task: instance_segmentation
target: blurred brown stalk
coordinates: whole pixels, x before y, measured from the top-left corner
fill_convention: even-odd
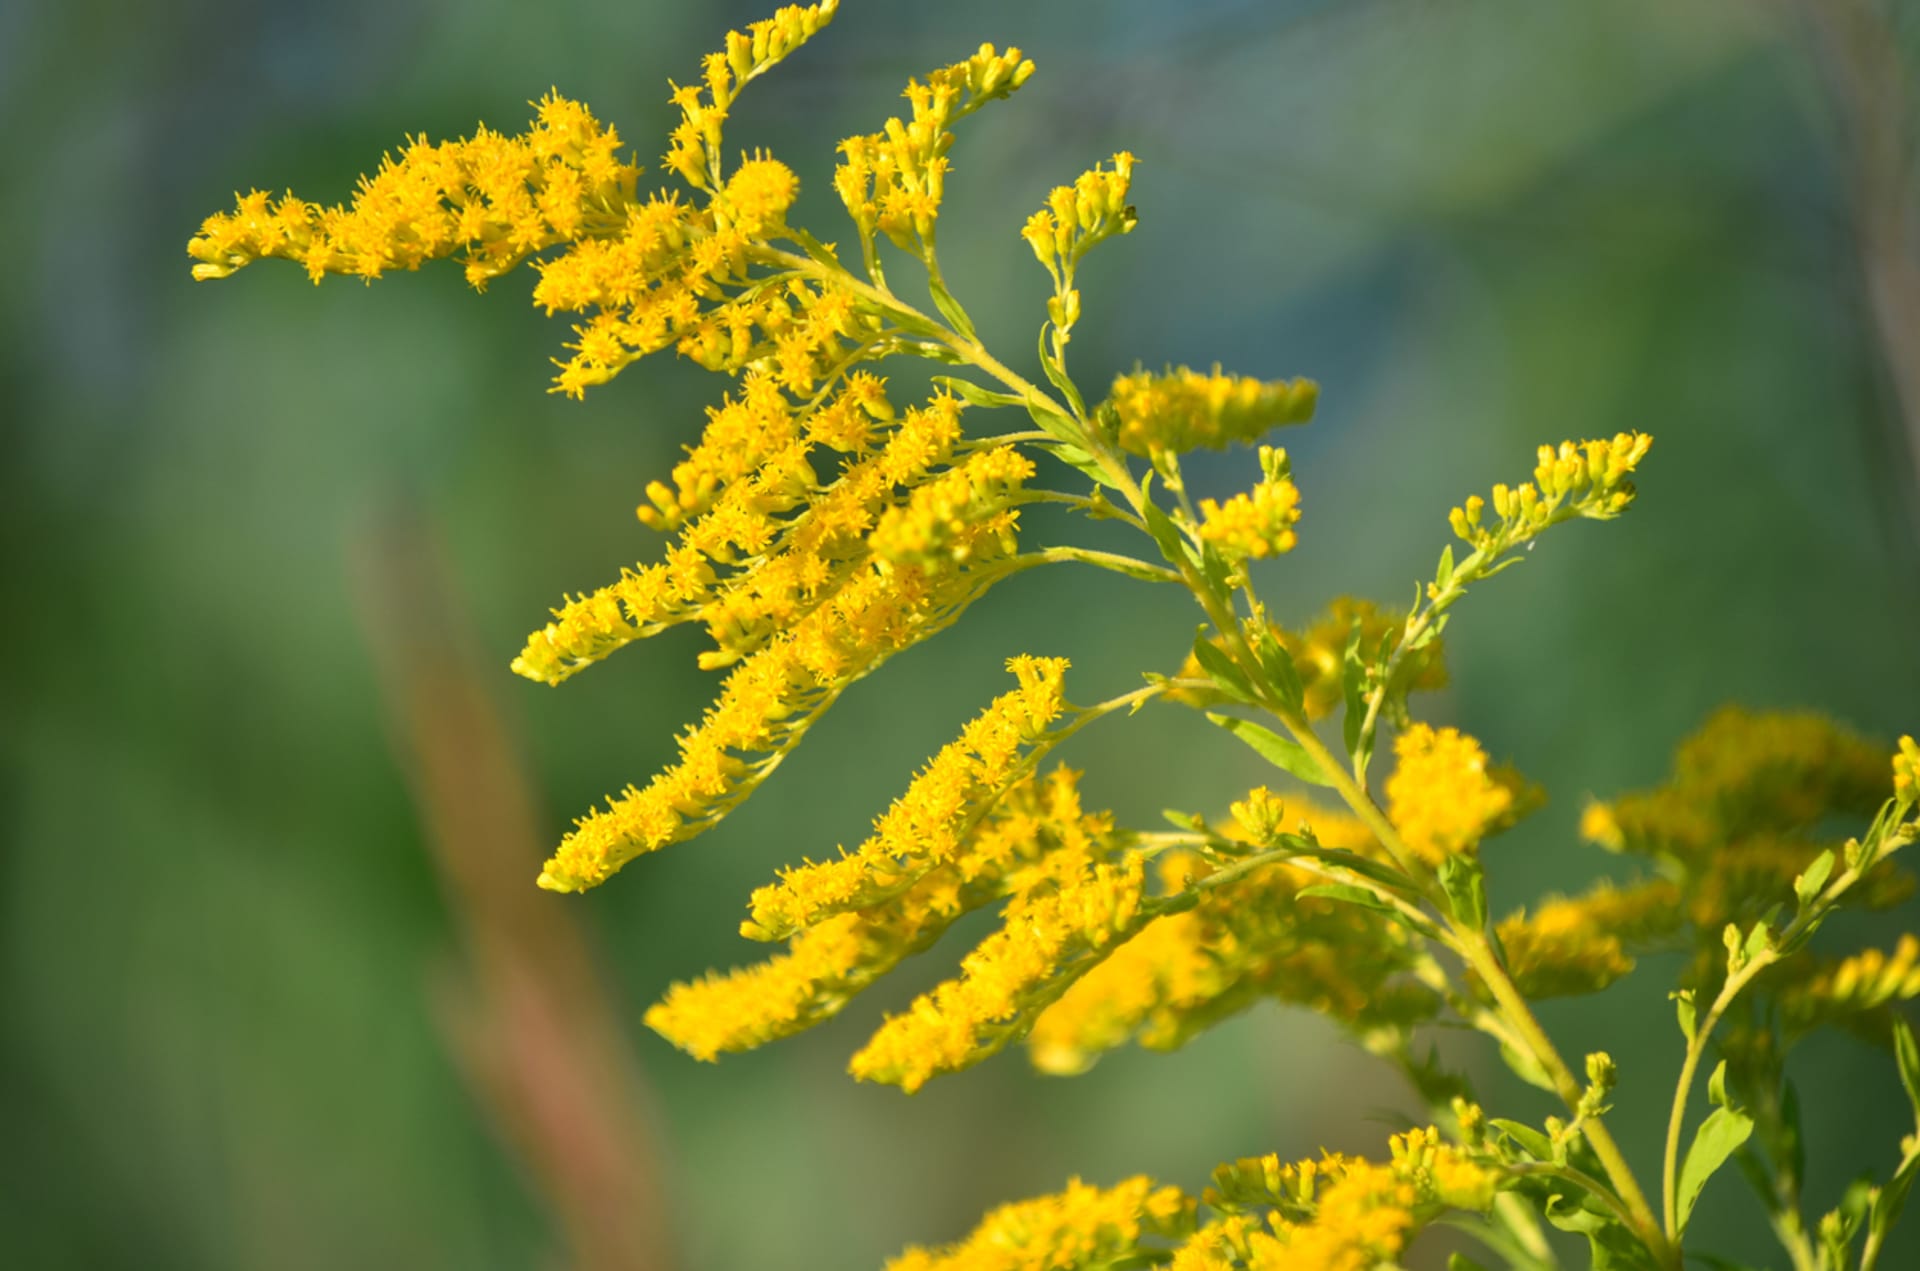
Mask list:
[[[1920,206],[1916,206],[1915,108],[1911,69],[1895,19],[1901,5],[1886,0],[1800,0],[1794,7],[1806,21],[1810,50],[1830,100],[1849,187],[1853,239],[1866,300],[1904,435],[1907,528],[1920,540],[1920,448]]]
[[[377,665],[395,758],[408,775],[430,855],[461,943],[455,964],[431,986],[443,1035],[479,1101],[551,1215],[568,1249],[567,1264],[583,1271],[664,1271],[674,1263],[652,1143],[643,1079],[589,946],[567,905],[532,885],[544,849],[527,780],[501,715],[484,686],[503,671],[479,667],[470,630],[433,537],[416,515],[402,511],[381,516],[356,538],[353,563],[360,620]]]

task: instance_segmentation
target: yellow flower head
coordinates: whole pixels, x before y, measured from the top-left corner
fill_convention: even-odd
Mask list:
[[[1279,554],[1291,550],[1298,539],[1293,528],[1300,518],[1299,492],[1290,478],[1285,452],[1262,446],[1260,455],[1265,477],[1250,493],[1235,494],[1224,506],[1209,498],[1200,502],[1200,538],[1215,547],[1230,562]]]
[[[1395,750],[1398,765],[1386,785],[1389,815],[1411,850],[1421,859],[1435,866],[1451,855],[1473,852],[1479,841],[1513,808],[1513,791],[1489,775],[1487,755],[1476,740],[1451,727],[1437,729],[1416,722],[1396,739]]]

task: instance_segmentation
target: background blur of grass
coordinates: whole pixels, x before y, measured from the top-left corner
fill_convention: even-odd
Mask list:
[[[998,1199],[1144,1170],[1196,1187],[1213,1161],[1243,1153],[1376,1148],[1403,1094],[1310,1016],[1263,1008],[1170,1057],[1124,1050],[1072,1083],[1037,1078],[1013,1055],[910,1098],[845,1079],[844,1059],[913,985],[888,986],[806,1039],[710,1067],[683,1058],[637,1024],[666,983],[755,953],[731,933],[746,892],[776,865],[850,841],[962,719],[1001,688],[1010,652],[1067,653],[1083,701],[1177,661],[1198,615],[1153,591],[1063,571],[1007,583],[959,627],[854,690],[776,780],[719,831],[571,902],[530,892],[537,860],[573,813],[653,769],[711,692],[687,633],[632,650],[555,693],[513,679],[504,667],[549,604],[653,550],[630,508],[692,438],[720,385],[684,363],[642,364],[577,405],[542,392],[564,330],[530,310],[522,276],[476,298],[451,268],[316,289],[289,266],[195,287],[182,247],[201,217],[252,185],[334,200],[405,133],[519,127],[549,84],[586,100],[653,164],[669,121],[665,86],[760,8],[733,3],[25,3],[0,6],[0,217],[10,255],[0,307],[0,1165],[0,1262],[16,1267],[520,1267],[555,1264],[565,1243],[513,1107],[564,1146],[597,1122],[540,1103],[576,1090],[639,1090],[614,1155],[656,1186],[679,1267],[871,1266],[909,1240],[951,1238]],[[1321,380],[1321,419],[1286,438],[1306,500],[1301,545],[1263,584],[1295,619],[1344,590],[1398,602],[1433,565],[1453,501],[1529,470],[1535,443],[1640,428],[1658,436],[1632,516],[1568,530],[1470,601],[1449,634],[1455,685],[1430,706],[1548,785],[1553,804],[1490,852],[1503,905],[1613,866],[1571,834],[1583,797],[1657,780],[1673,743],[1721,701],[1819,707],[1882,739],[1920,724],[1920,574],[1910,442],[1860,265],[1861,114],[1804,10],[1743,0],[1532,5],[1485,0],[907,5],[851,0],[835,27],[749,94],[729,129],[730,147],[769,146],[803,175],[803,220],[835,238],[830,147],[893,112],[905,79],[990,41],[1020,44],[1041,68],[1025,91],[964,127],[941,242],[956,289],[1003,350],[1030,350],[1044,291],[1016,228],[1048,188],[1122,147],[1138,154],[1139,232],[1094,257],[1074,363],[1091,391],[1139,358]],[[1122,816],[1145,823],[1167,804],[1212,812],[1262,776],[1255,759],[1171,713],[1092,729],[1067,756]],[[1824,1209],[1849,1168],[1891,1166],[1899,1093],[1885,1056],[1839,1039],[1809,1045],[1797,1067]],[[1548,1014],[1572,1054],[1606,1045],[1626,1069],[1618,1117],[1634,1160],[1650,1170],[1679,1048],[1653,966],[1629,987]],[[521,1054],[519,1098],[466,1079],[488,1052],[462,1003],[497,1007],[508,1049],[615,1028],[636,1065],[596,1085]],[[515,836],[512,760],[480,780],[459,692],[407,694],[468,641],[530,788],[532,829]],[[1722,1251],[1774,1262],[1731,1171],[1701,1210]],[[462,840],[489,833],[524,893],[467,879]],[[444,567],[396,600],[394,561],[426,542]],[[582,925],[606,982],[564,974],[573,924]],[[1239,453],[1198,465],[1211,492],[1250,480]],[[1910,139],[1912,95],[1867,112]],[[1489,1092],[1537,1115],[1545,1106],[1484,1068]]]

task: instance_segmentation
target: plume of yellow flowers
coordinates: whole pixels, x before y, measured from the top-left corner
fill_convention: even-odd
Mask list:
[[[1395,739],[1396,769],[1387,782],[1388,814],[1415,856],[1434,866],[1450,856],[1472,852],[1483,837],[1507,814],[1514,804],[1513,791],[1490,774],[1487,755],[1476,740],[1451,727],[1437,729],[1417,722]]]
[[[1633,949],[1646,946],[1680,927],[1683,911],[1681,890],[1672,880],[1656,879],[1623,887],[1604,882],[1577,898],[1549,898],[1530,914],[1522,910],[1499,922],[1496,930],[1510,972],[1522,992],[1533,999],[1598,992],[1634,969]]]
[[[1313,416],[1317,385],[1181,369],[1121,374],[1091,410],[1066,368],[1085,253],[1134,229],[1134,156],[1123,151],[1054,190],[1017,231],[1051,278],[1035,384],[990,352],[941,273],[936,244],[957,121],[1018,89],[1035,69],[1018,49],[988,46],[907,86],[905,112],[842,144],[832,185],[853,221],[863,273],[790,217],[801,189],[795,170],[761,150],[728,161],[725,128],[741,91],[833,20],[826,0],[736,30],[669,99],[678,111],[661,163],[676,188],[645,191],[616,130],[552,90],[522,134],[409,140],[334,207],[253,191],[204,222],[189,244],[195,278],[223,278],[265,257],[363,279],[457,258],[475,288],[527,262],[534,304],[573,323],[553,389],[573,397],[666,349],[729,378],[698,439],[663,478],[645,483],[636,519],[666,539],[655,556],[560,604],[512,662],[515,673],[550,686],[661,631],[696,624],[720,689],[663,770],[578,819],[540,871],[540,887],[582,892],[644,854],[708,830],[766,781],[842,693],[896,654],[947,628],[995,583],[1043,563],[1073,560],[1190,592],[1205,620],[1178,672],[1088,707],[1065,700],[1066,658],[1012,657],[1013,689],[996,698],[923,767],[856,848],[787,868],[752,894],[742,936],[783,946],[754,964],[670,986],[645,1022],[699,1060],[753,1048],[821,1023],[972,912],[999,911],[948,977],[881,1022],[848,1064],[854,1077],[914,1090],[1022,1040],[1041,1071],[1077,1073],[1127,1041],[1168,1049],[1253,1003],[1274,998],[1325,1014],[1399,1069],[1438,1122],[1391,1139],[1389,1160],[1249,1158],[1217,1169],[1204,1204],[1141,1177],[1004,1206],[958,1244],[899,1256],[895,1271],[1059,1271],[1137,1266],[1367,1270],[1400,1262],[1420,1229],[1452,1209],[1480,1215],[1491,1244],[1552,1260],[1539,1219],[1585,1233],[1610,1264],[1678,1271],[1688,1213],[1714,1163],[1745,1143],[1796,1194],[1778,1056],[1811,1027],[1892,1028],[1902,1075],[1920,1108],[1920,1044],[1890,1008],[1920,996],[1920,937],[1826,963],[1802,952],[1841,904],[1890,905],[1912,890],[1890,855],[1920,836],[1920,745],[1903,736],[1889,776],[1885,751],[1816,716],[1722,712],[1682,746],[1667,784],[1587,807],[1584,836],[1651,862],[1647,876],[1490,918],[1480,843],[1531,807],[1537,793],[1461,732],[1412,720],[1407,696],[1445,681],[1439,639],[1455,602],[1552,524],[1621,515],[1652,440],[1639,432],[1538,448],[1532,479],[1463,501],[1433,577],[1403,614],[1345,597],[1298,630],[1270,617],[1247,564],[1294,548],[1301,498],[1286,451],[1259,444],[1268,430]],[[1162,699],[1199,708],[1283,775],[1340,796],[1343,811],[1257,785],[1220,822],[1170,811],[1171,832],[1130,829],[1083,804],[1077,771],[1038,765],[1085,724]],[[1605,989],[1647,951],[1679,943],[1693,950],[1677,1000],[1686,1055],[1672,1110],[1658,1217],[1604,1121],[1617,1073],[1605,1054],[1589,1055],[1584,1085],[1547,1036],[1529,1000]],[[1572,1120],[1492,1121],[1465,1099],[1466,1077],[1416,1048],[1421,1029],[1447,1018],[1493,1036],[1516,1073],[1559,1096]],[[1074,546],[1021,547],[1022,510],[1042,501],[1137,530],[1156,558]],[[1679,1167],[1691,1081],[1740,993],[1742,1016],[1781,1022],[1729,1051],[1741,1075],[1708,1081],[1715,1109]],[[1259,482],[1225,498],[1190,498],[1181,454],[1258,445]],[[1855,1228],[1877,1249],[1891,1212],[1874,1198],[1820,1226],[1827,1259],[1840,1266]],[[943,364],[928,395],[897,406],[876,364],[904,355]],[[924,270],[932,313],[900,297],[883,267],[897,249]],[[1381,723],[1395,731],[1395,764],[1376,802],[1367,770]],[[1044,488],[1040,453],[1091,479],[1083,494]],[[1039,431],[969,432],[984,413],[1013,409]],[[1826,840],[1837,814],[1871,818],[1860,838]],[[1920,1168],[1913,1143],[1887,1198]],[[1773,1213],[1776,1230],[1805,1233],[1800,1214]],[[1315,726],[1338,714],[1341,754]]]
[[[1158,1186],[1141,1175],[1104,1190],[1073,1179],[1062,1193],[1004,1205],[990,1213],[964,1241],[940,1249],[911,1248],[886,1263],[887,1271],[1042,1271],[1049,1268],[1107,1267],[1125,1265],[1162,1240],[1180,1237],[1192,1228],[1195,1203],[1174,1187]]]
[[[1304,423],[1312,418],[1318,397],[1318,385],[1307,379],[1271,381],[1225,375],[1217,364],[1210,373],[1199,373],[1183,366],[1157,375],[1140,370],[1116,377],[1108,398],[1117,416],[1119,446],[1131,454],[1148,455],[1155,451],[1182,453],[1198,448],[1224,449],[1232,444],[1249,442],[1278,425]]]

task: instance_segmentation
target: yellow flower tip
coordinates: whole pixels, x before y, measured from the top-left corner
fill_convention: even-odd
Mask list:
[[[1411,850],[1429,865],[1439,865],[1447,856],[1472,852],[1482,837],[1513,807],[1514,792],[1490,773],[1487,754],[1476,740],[1451,727],[1437,729],[1416,722],[1396,739],[1395,749],[1398,765],[1386,784],[1390,816]]]
[[[1579,829],[1580,838],[1611,851],[1622,851],[1625,846],[1625,837],[1619,822],[1610,805],[1596,800],[1588,803],[1583,811]]]
[[[1920,745],[1911,734],[1899,738],[1897,754],[1892,759],[1894,796],[1902,805],[1920,800]]]
[[[1236,494],[1223,505],[1212,499],[1202,499],[1199,509],[1203,520],[1199,530],[1203,540],[1213,545],[1229,562],[1264,558],[1289,551],[1298,543],[1294,527],[1300,519],[1299,491],[1286,473],[1286,452],[1262,448],[1263,466],[1270,468],[1267,476],[1249,493]]]
[[[536,884],[540,889],[562,894],[576,893],[585,890],[578,883],[553,872],[551,868],[543,868],[536,880]]]

